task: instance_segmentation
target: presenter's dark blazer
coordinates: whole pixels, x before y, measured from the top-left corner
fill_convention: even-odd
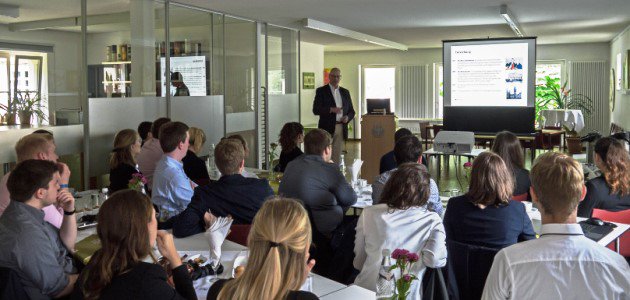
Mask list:
[[[313,113],[319,116],[318,128],[325,130],[331,134],[331,136],[334,134],[336,122],[336,114],[330,112],[330,107],[337,107],[331,90],[331,86],[327,84],[317,89],[313,105]],[[348,139],[348,124],[355,116],[350,94],[348,90],[342,87],[339,87],[340,94],[342,99],[343,111],[343,116],[348,116],[348,123],[343,124],[343,135],[344,139]]]

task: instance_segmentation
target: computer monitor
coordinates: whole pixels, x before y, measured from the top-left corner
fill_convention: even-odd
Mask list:
[[[386,114],[391,114],[390,103],[390,99],[388,98],[383,98],[381,99],[366,99],[367,105],[367,113],[370,114],[383,114],[383,110],[384,110]]]

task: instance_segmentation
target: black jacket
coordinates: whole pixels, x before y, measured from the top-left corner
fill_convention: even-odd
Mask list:
[[[320,116],[318,124],[318,128],[325,130],[331,134],[331,137],[334,134],[336,122],[336,114],[330,112],[330,108],[336,107],[336,105],[331,89],[330,85],[327,85],[320,87],[316,90],[316,94],[313,105],[313,113]],[[355,112],[353,108],[351,97],[349,91],[343,87],[339,87],[339,91],[342,99],[343,115],[348,117],[348,123],[343,125],[343,135],[344,139],[348,139],[348,124],[355,116]]]
[[[175,289],[170,286],[167,281],[167,275],[163,267],[157,264],[140,262],[129,271],[113,277],[109,285],[102,290],[99,299],[111,299],[115,300],[132,299],[197,299],[196,293],[186,266],[182,265],[172,270]],[[73,299],[84,299],[81,283],[83,282],[83,273],[78,279],[70,298]]]
[[[239,174],[222,176],[218,181],[208,183],[210,184],[195,188],[194,194],[187,208],[181,213],[173,218],[173,235],[179,238],[189,236],[204,231],[205,224],[203,219],[204,213],[210,209],[212,213],[216,216],[224,217],[228,215],[232,216],[234,220],[234,224],[251,224],[255,215],[266,199],[273,195],[273,191],[266,179],[246,178]]]
[[[186,175],[190,179],[199,185],[205,184],[209,182],[209,175],[204,161],[200,158],[192,151],[188,150],[186,156],[182,160],[184,171]]]
[[[626,195],[622,197],[619,193],[611,195],[610,192],[610,188],[606,182],[605,178],[601,176],[590,180],[586,183],[587,193],[583,201],[580,202],[577,215],[580,217],[590,218],[592,214],[593,208],[602,209],[610,211],[618,211],[630,209],[630,195]]]
[[[289,162],[302,155],[303,154],[302,150],[298,147],[296,147],[291,150],[287,152],[283,151],[281,152],[278,165],[274,168],[274,171],[279,172],[284,172]]]
[[[110,176],[109,174],[110,184],[108,190],[110,194],[119,190],[128,189],[128,185],[130,180],[131,180],[134,173],[140,173],[135,167],[125,163],[122,163],[115,168],[110,170]]]

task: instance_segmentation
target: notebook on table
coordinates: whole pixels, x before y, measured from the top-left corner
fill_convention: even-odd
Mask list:
[[[578,222],[583,230],[585,236],[590,239],[597,242],[614,230],[614,226],[608,223],[600,226],[586,223],[585,221]]]

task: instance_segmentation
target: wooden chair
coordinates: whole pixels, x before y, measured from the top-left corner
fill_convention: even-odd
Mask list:
[[[630,209],[615,212],[599,209],[594,209],[592,213],[592,217],[601,219],[602,220],[610,222],[615,222],[619,223],[630,224]],[[630,231],[623,234],[619,239],[619,252],[622,256],[626,257],[630,257]],[[615,241],[607,246],[610,249],[614,251],[615,249],[614,245]]]
[[[421,121],[419,122],[420,128],[420,136],[425,150],[429,148],[429,144],[432,144],[433,142],[434,137],[430,135],[429,130],[430,122],[426,121]]]
[[[230,233],[227,235],[226,239],[236,243],[247,247],[248,246],[247,241],[247,237],[248,237],[251,226],[250,224],[233,224],[230,229]]]

